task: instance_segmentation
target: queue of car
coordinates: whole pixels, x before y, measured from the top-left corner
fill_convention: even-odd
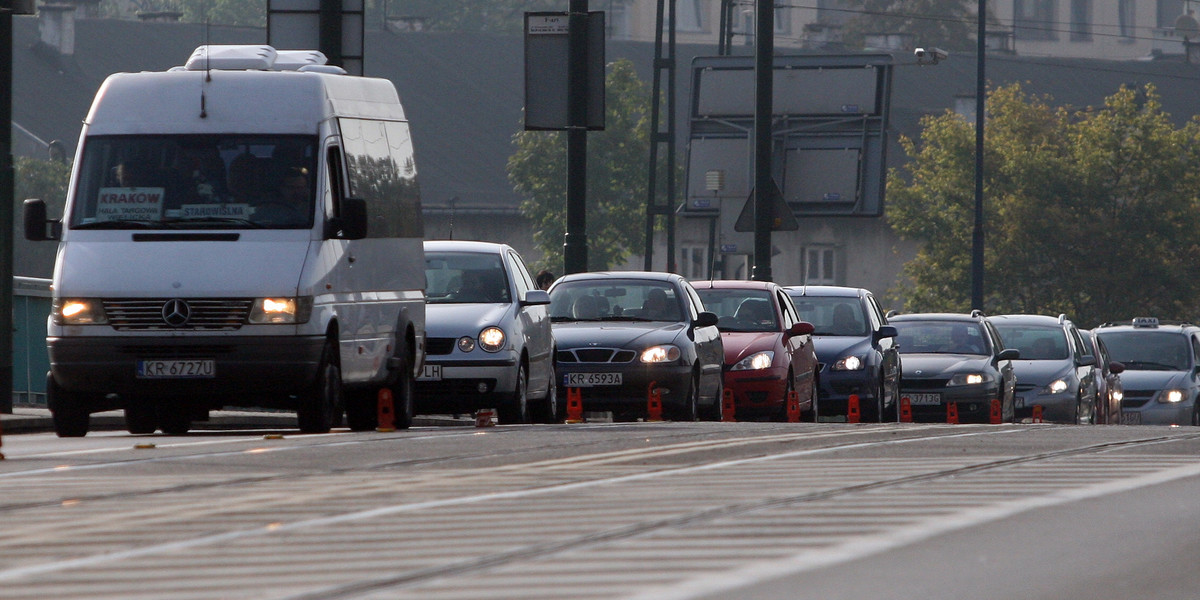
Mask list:
[[[416,384],[414,412],[460,414],[495,407],[500,423],[561,423],[568,413],[568,389],[579,396],[589,412],[609,411],[617,421],[651,417],[652,398],[660,402],[664,417],[676,420],[722,420],[724,408],[742,419],[788,419],[791,407],[808,421],[849,418],[851,398],[856,398],[864,421],[898,420],[901,405],[915,421],[945,422],[951,411],[961,422],[1015,422],[1033,420],[1075,424],[1200,424],[1200,326],[1141,318],[1081,331],[1065,316],[884,312],[868,289],[833,286],[780,286],[771,282],[714,280],[691,282],[676,274],[637,271],[580,273],[561,277],[547,290],[540,289],[517,251],[502,243],[428,240],[425,244],[427,294],[426,361]],[[361,430],[365,415],[354,415]]]

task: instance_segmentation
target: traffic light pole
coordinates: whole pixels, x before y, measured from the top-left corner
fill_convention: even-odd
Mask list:
[[[754,119],[755,159],[754,171],[755,175],[754,200],[754,262],[752,279],[759,281],[772,281],[771,264],[771,230],[773,213],[771,192],[774,187],[772,176],[772,125],[774,2],[759,0],[757,6],[755,50],[756,104]]]
[[[588,0],[570,0],[568,15],[568,47],[569,57],[568,82],[567,174],[566,229],[564,244],[564,269],[566,274],[586,272],[588,259],[586,223],[587,117],[587,30]]]

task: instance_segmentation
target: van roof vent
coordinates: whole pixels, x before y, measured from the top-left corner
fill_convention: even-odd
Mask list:
[[[298,71],[303,72],[308,72],[341,75],[346,75],[347,71],[341,67],[333,65],[306,65],[299,68]]]
[[[184,68],[189,71],[218,70],[299,70],[305,67],[325,66],[328,60],[323,53],[313,50],[289,50],[279,51],[268,45],[205,45],[197,48],[188,59]]]

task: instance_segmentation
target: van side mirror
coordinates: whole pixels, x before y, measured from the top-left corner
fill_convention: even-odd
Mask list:
[[[26,199],[23,204],[24,214],[24,232],[27,240],[35,241],[58,240],[61,236],[61,222],[57,220],[52,221],[47,218],[47,208],[45,202],[40,199]]]
[[[366,201],[359,198],[343,198],[340,203],[340,216],[328,220],[325,234],[327,239],[348,239],[353,240],[365,238],[368,232],[368,222]]]

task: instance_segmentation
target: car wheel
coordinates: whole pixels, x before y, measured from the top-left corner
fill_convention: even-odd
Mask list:
[[[516,388],[511,398],[498,407],[498,419],[501,424],[522,424],[528,422],[528,374],[526,365],[522,363],[518,369],[516,380]]]
[[[127,431],[132,434],[153,434],[158,427],[158,423],[154,405],[149,399],[138,397],[126,398],[124,413]]]
[[[554,370],[552,366],[545,398],[538,405],[536,420],[541,423],[548,424],[553,424],[560,423],[561,419],[559,415],[556,378]]]
[[[723,394],[724,390],[722,377],[719,381],[717,390],[714,402],[707,408],[699,411],[699,418],[706,421],[721,421],[723,417]]]
[[[90,414],[84,398],[80,394],[68,391],[57,384],[52,375],[48,371],[47,376],[47,402],[51,413],[54,429],[57,437],[84,437],[89,430]]]
[[[332,428],[334,410],[341,407],[341,377],[337,359],[336,348],[332,342],[326,342],[314,382],[310,389],[300,395],[297,408],[298,428],[305,433],[326,433]]]
[[[788,408],[788,404],[790,396],[795,391],[793,371],[789,370],[787,377],[786,384],[783,396],[783,400],[778,414],[777,415],[777,420],[781,422],[789,422]]]
[[[814,377],[809,391],[810,407],[808,410],[801,413],[801,421],[806,422],[816,422],[818,395],[818,386],[814,373]]]
[[[414,377],[411,366],[406,353],[400,357],[399,376],[392,386],[394,425],[396,429],[401,430],[409,429],[413,425],[415,414],[415,398]]]
[[[692,375],[690,388],[687,396],[682,405],[678,407],[673,420],[680,421],[693,422],[698,419],[698,402],[700,383],[700,378],[699,371],[695,370]]]
[[[1192,426],[1200,427],[1200,400],[1194,401],[1194,402],[1194,404],[1191,419]]]

